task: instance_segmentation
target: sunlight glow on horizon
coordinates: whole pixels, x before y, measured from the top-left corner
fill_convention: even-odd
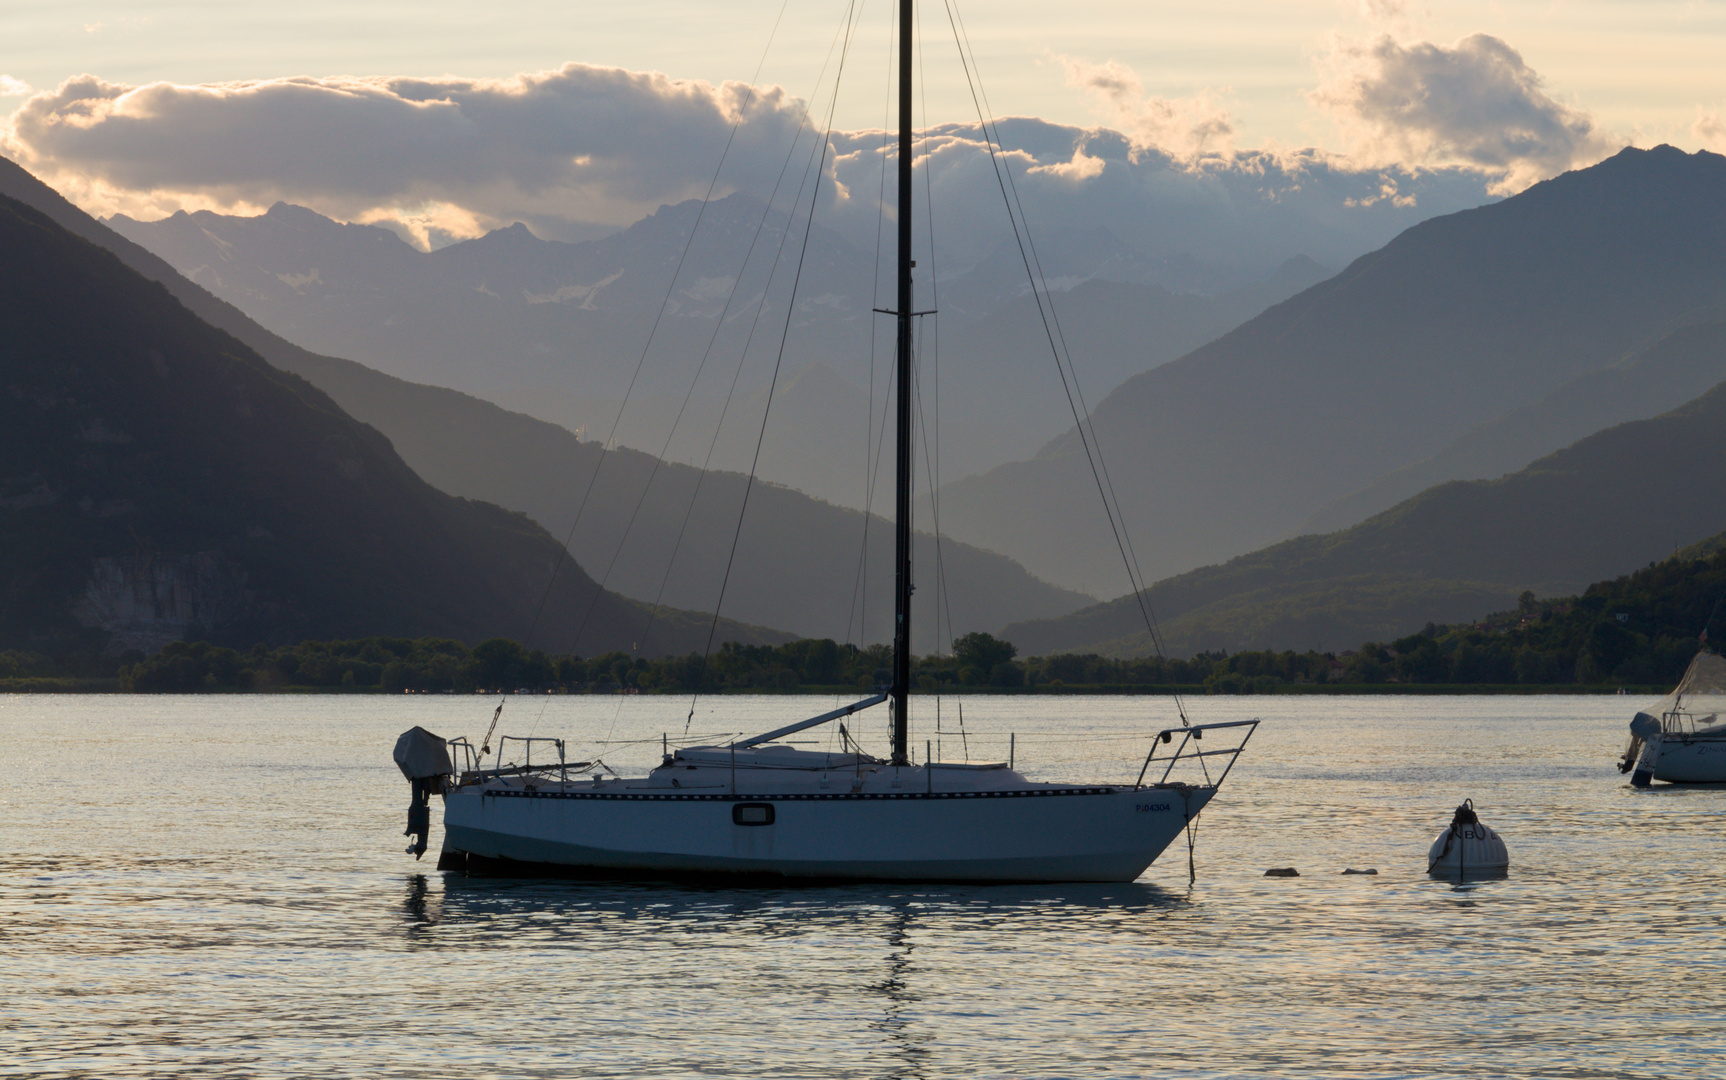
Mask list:
[[[1177,3],[1103,0],[1055,9],[1023,0],[961,8],[995,112],[1090,126],[1109,122],[1092,97],[1066,83],[1057,55],[1130,67],[1150,95],[1182,99],[1207,91],[1228,105],[1241,147],[1327,145],[1330,126],[1305,98],[1336,35],[1358,41],[1379,35],[1447,44],[1473,33],[1492,33],[1520,52],[1553,97],[1588,112],[1606,129],[1648,144],[1665,140],[1692,150],[1703,144],[1692,130],[1700,111],[1726,107],[1717,58],[1726,33],[1726,8],[1697,0],[1468,1],[1426,11],[1417,3],[1376,2],[1390,17],[1373,18],[1359,0],[1236,0],[1195,11]],[[0,16],[0,72],[40,91],[82,72],[134,86],[159,81],[189,84],[307,75],[453,75],[490,79],[555,68],[571,60],[709,81],[748,80],[758,63],[781,0],[745,0],[729,5],[650,0],[623,7],[506,0],[483,10],[451,3],[344,5],[315,0],[288,8],[260,9],[201,0],[164,0],[143,4],[101,0],[72,7],[46,0],[24,0]],[[808,95],[844,6],[827,3],[789,7],[761,79]],[[841,128],[877,126],[884,102],[885,3],[864,7],[856,64],[836,119]],[[931,121],[963,121],[973,114],[962,76],[943,60],[951,50],[943,7],[928,4],[923,13]]]

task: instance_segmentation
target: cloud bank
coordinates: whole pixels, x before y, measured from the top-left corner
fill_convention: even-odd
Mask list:
[[[1423,41],[1404,45],[1386,34],[1366,43],[1339,39],[1325,65],[1325,78],[1309,98],[1336,120],[1348,144],[1348,154],[1363,165],[1394,164],[1407,168],[1461,166],[1495,177],[1494,190],[1507,194],[1573,167],[1595,163],[1625,144],[1601,129],[1589,115],[1547,96],[1541,79],[1516,50],[1498,38],[1476,33],[1447,47]]]
[[[147,212],[162,199],[228,208],[263,208],[278,200],[302,202],[348,220],[384,215],[482,225],[579,209],[601,222],[627,224],[661,204],[699,195],[733,123],[743,117],[732,153],[736,187],[761,183],[750,170],[790,137],[801,121],[802,107],[777,88],[755,89],[734,82],[720,86],[590,65],[569,64],[558,70],[504,80],[384,78],[287,79],[199,86],[122,86],[86,74],[29,99],[12,115],[7,150],[29,168],[76,176],[87,185],[83,200]]]
[[[337,219],[385,224],[428,244],[523,220],[543,235],[570,239],[636,221],[659,206],[703,195],[723,150],[727,159],[718,190],[768,197],[785,161],[804,162],[813,143],[803,103],[780,88],[708,83],[573,62],[555,70],[496,80],[454,78],[294,78],[196,86],[124,86],[87,74],[26,98],[0,132],[5,151],[90,210],[152,219],[185,208],[256,214],[279,200],[305,205]],[[1310,98],[1340,125],[1347,151],[1236,147],[1234,119],[1211,91],[1184,100],[1151,96],[1125,65],[1063,58],[1069,80],[1103,104],[1107,127],[1083,128],[1024,117],[999,120],[1003,155],[1039,228],[1107,229],[1154,257],[1192,253],[1215,265],[1265,267],[1301,253],[1337,267],[1424,217],[1463,208],[1612,151],[1612,141],[1586,114],[1553,100],[1517,52],[1498,39],[1477,35],[1449,45],[1338,41]],[[1003,217],[988,145],[974,122],[930,127],[918,141],[918,175],[933,194],[949,265],[980,259],[1001,242]],[[894,149],[878,130],[832,133],[821,217],[861,246],[870,247],[882,210],[876,197]]]

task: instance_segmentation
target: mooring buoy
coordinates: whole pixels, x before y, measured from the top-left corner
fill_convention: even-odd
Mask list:
[[[1430,849],[1428,873],[1454,877],[1471,873],[1502,873],[1508,869],[1508,855],[1505,843],[1496,832],[1479,821],[1470,798],[1457,807],[1449,827],[1437,836]]]

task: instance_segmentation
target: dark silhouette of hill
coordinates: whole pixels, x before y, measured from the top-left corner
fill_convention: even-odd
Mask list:
[[[1706,323],[1681,329],[1654,346],[1573,379],[1537,403],[1516,410],[1473,429],[1436,455],[1383,476],[1366,488],[1321,510],[1300,529],[1303,534],[1332,532],[1353,525],[1429,487],[1455,479],[1489,479],[1502,476],[1591,433],[1619,423],[1653,416],[1685,403],[1726,378],[1726,325]]]
[[[519,224],[426,253],[380,227],[336,222],[306,208],[279,202],[262,215],[243,217],[203,211],[146,223],[115,215],[108,223],[116,232],[149,246],[187,277],[238,306],[267,329],[324,354],[341,356],[413,382],[452,388],[571,429],[605,433],[627,390],[632,404],[617,435],[622,445],[659,450],[686,391],[695,360],[702,356],[734,284],[739,294],[714,343],[713,377],[696,391],[699,398],[723,399],[729,368],[749,346],[741,382],[745,398],[765,384],[778,333],[751,334],[752,298],[765,293],[765,323],[777,327],[784,321],[790,281],[785,265],[770,273],[787,222],[770,214],[751,266],[741,276],[736,265],[763,216],[759,202],[734,194],[703,208],[698,201],[665,207],[615,235],[572,243],[541,239]],[[836,337],[867,348],[872,320],[874,262],[819,225],[810,240],[786,348],[790,370],[825,359]],[[710,431],[675,444],[671,455],[686,460]],[[651,330],[653,346],[636,369]],[[739,467],[732,453],[720,465]]]
[[[1675,411],[1603,430],[1499,480],[1451,482],[1434,487],[1352,528],[1326,535],[1308,535],[1160,582],[1147,591],[1173,653],[1212,649],[1350,648],[1364,640],[1394,640],[1430,622],[1466,622],[1511,606],[1524,589],[1545,596],[1565,595],[1672,554],[1676,547],[1718,534],[1726,524],[1726,388],[1725,382]],[[1138,606],[1130,595],[1059,619],[1009,625],[1004,634],[1029,655],[1091,650],[1134,655],[1150,651]],[[1726,326],[1710,327],[1717,347],[1726,344]]]
[[[703,482],[700,470],[625,448],[612,449],[600,466],[601,443],[581,440],[564,429],[450,390],[407,383],[346,361],[319,358],[319,380],[359,417],[384,431],[424,476],[451,493],[478,494],[524,511],[559,537],[568,536],[582,564],[623,594],[697,609],[717,602],[747,478],[735,473],[709,473]],[[815,500],[784,487],[757,482],[751,494],[724,603],[725,613],[742,621],[784,627],[803,636],[858,640],[857,625],[866,628],[862,640],[889,640],[892,527],[879,516],[870,523],[865,596],[857,597],[866,515]],[[918,591],[914,598],[914,636],[919,650],[934,652],[941,636],[998,628],[1029,613],[1065,614],[1085,604],[1086,597],[1039,581],[1004,556],[947,540],[937,555],[934,536],[917,533]],[[936,581],[936,566],[944,566],[954,626],[950,628]]]
[[[474,641],[511,633],[553,649],[590,652],[637,646],[651,654],[702,647],[708,620],[688,612],[657,612],[602,590],[527,517],[441,493],[414,475],[377,431],[352,419],[304,379],[273,368],[237,339],[199,320],[160,286],[18,201],[0,196],[0,306],[7,329],[0,355],[0,645],[46,651],[149,648],[188,633],[247,646],[313,637],[442,636]],[[721,632],[761,642],[785,640],[785,635],[731,624]]]
[[[1726,157],[1661,148],[1624,151],[1597,166],[1556,177],[1502,202],[1422,222],[1343,271],[1182,358],[1131,379],[1095,407],[1094,420],[1148,578],[1155,580],[1293,535],[1315,512],[1391,471],[1431,456],[1477,425],[1539,400],[1572,379],[1726,309]],[[943,521],[953,535],[998,549],[1051,581],[1098,593],[1120,591],[1126,584],[1076,435],[1070,431],[1030,459],[948,485],[942,496]]]
[[[607,433],[627,387],[636,378],[616,440],[659,455],[679,417],[667,457],[703,461],[731,369],[749,337],[754,296],[765,295],[766,324],[779,326],[789,297],[788,258],[770,281],[765,255],[777,249],[783,221],[771,218],[749,269],[737,269],[761,218],[761,205],[735,194],[702,207],[698,201],[665,207],[615,235],[573,243],[541,239],[519,224],[429,252],[418,251],[382,227],[341,223],[285,202],[251,218],[200,210],[145,223],[118,214],[107,223],[271,330],[316,351],[348,358],[409,381],[452,388],[573,430]],[[1016,247],[1009,241],[974,268],[920,283],[925,308],[938,304],[944,314],[927,330],[927,385],[943,372],[942,420],[954,428],[942,447],[947,476],[963,476],[1031,455],[1070,423]],[[1041,264],[1062,300],[1064,333],[1083,363],[1093,401],[1132,376],[1175,358],[1329,274],[1308,258],[1291,259],[1265,281],[1227,288],[1221,276],[1141,256],[1101,228],[1046,236]],[[864,498],[850,456],[832,449],[868,444],[869,391],[882,396],[886,366],[871,309],[880,306],[876,259],[816,222],[785,344],[783,372],[831,368],[850,389],[844,394],[813,392],[775,406],[775,437],[758,463],[758,474],[826,500],[861,509]],[[778,334],[757,332],[740,375],[741,396],[713,460],[720,469],[748,471]],[[688,382],[713,333],[714,348],[690,412],[683,411]],[[722,326],[715,323],[735,282],[738,293]],[[652,347],[636,369],[651,327]]]
[[[746,477],[733,473],[709,473],[693,511],[670,579],[665,568],[699,474],[691,466],[663,465],[627,544],[620,539],[655,463],[651,456],[622,447],[610,454],[574,535],[570,528],[602,447],[562,428],[452,390],[408,382],[344,359],[318,355],[280,338],[180,274],[164,260],[89,217],[17,165],[0,157],[0,192],[37,207],[70,231],[112,251],[140,274],[157,281],[203,320],[235,336],[274,366],[301,376],[326,393],[348,414],[384,433],[414,472],[444,492],[523,511],[559,538],[568,537],[576,562],[607,578],[607,586],[627,596],[697,610],[716,601]],[[783,628],[797,634],[845,640],[847,623],[865,626],[864,641],[890,639],[890,604],[852,601],[864,533],[864,515],[766,484],[756,487],[725,600],[725,613],[746,623]],[[914,627],[919,651],[934,652],[938,643],[935,567],[945,567],[954,628],[940,611],[941,632],[993,631],[1011,621],[1064,614],[1085,605],[1091,598],[1041,582],[1007,558],[968,545],[945,542],[938,561],[932,536],[918,535],[919,580]],[[869,528],[868,581],[884,588],[890,580],[891,529],[878,517]],[[879,586],[866,600],[882,599]]]

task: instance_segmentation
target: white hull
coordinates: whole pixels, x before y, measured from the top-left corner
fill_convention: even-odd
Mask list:
[[[1215,788],[1028,785],[1003,790],[917,791],[927,779],[922,768],[907,767],[902,791],[846,793],[679,793],[628,788],[628,784],[552,783],[535,790],[502,784],[468,785],[448,792],[444,818],[446,852],[555,870],[651,874],[756,874],[792,878],[921,881],[1121,882],[1135,880],[1207,804]],[[770,806],[771,824],[738,824],[737,805]]]
[[[1643,787],[1650,779],[1671,783],[1726,783],[1726,732],[1704,734],[1688,734],[1666,733],[1646,741],[1637,762],[1633,783]]]

